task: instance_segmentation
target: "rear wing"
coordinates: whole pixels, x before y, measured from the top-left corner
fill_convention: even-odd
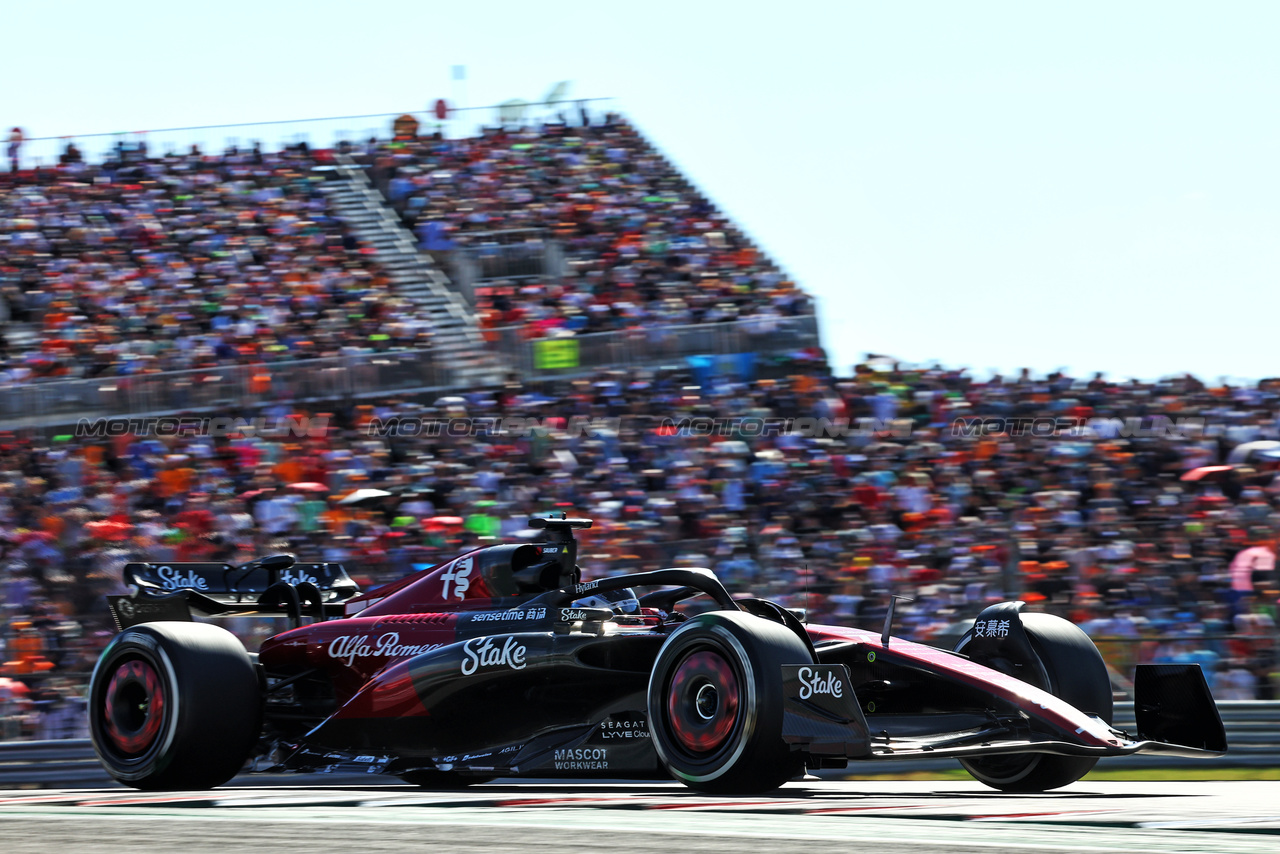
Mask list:
[[[293,555],[274,555],[239,566],[215,562],[131,563],[124,566],[123,575],[131,593],[106,597],[118,631],[145,622],[164,620],[192,620],[192,611],[208,616],[264,615],[288,616],[297,624],[304,614],[324,619],[330,616],[341,616],[344,602],[358,594],[360,590],[341,563],[296,564]]]

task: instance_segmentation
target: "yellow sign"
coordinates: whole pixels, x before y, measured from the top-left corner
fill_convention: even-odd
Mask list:
[[[572,368],[579,366],[579,342],[574,339],[542,339],[534,342],[534,354],[535,368],[540,370]]]

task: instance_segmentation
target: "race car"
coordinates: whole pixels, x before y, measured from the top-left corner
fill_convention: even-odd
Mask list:
[[[109,601],[120,630],[97,661],[90,688],[90,736],[101,762],[117,781],[141,789],[199,789],[221,785],[245,769],[267,772],[363,772],[392,775],[423,786],[454,787],[501,777],[674,778],[699,791],[724,794],[765,793],[813,769],[840,768],[861,760],[954,756],[977,780],[1005,791],[1042,791],[1074,783],[1102,757],[1138,753],[1217,757],[1227,750],[1224,728],[1198,665],[1139,665],[1135,679],[1136,733],[1112,728],[1112,692],[1103,660],[1087,635],[1068,621],[1008,601],[985,608],[952,651],[890,637],[892,606],[883,632],[805,623],[803,615],[761,598],[734,598],[709,569],[669,568],[582,582],[574,532],[592,522],[555,514],[530,520],[542,541],[486,546],[362,594],[340,564],[297,564],[291,555],[273,555],[243,566],[211,563],[127,564],[130,592]],[[249,654],[234,634],[192,616],[282,615],[293,624]]]

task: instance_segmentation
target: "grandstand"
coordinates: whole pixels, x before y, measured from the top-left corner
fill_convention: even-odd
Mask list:
[[[14,390],[0,421],[14,428],[90,416],[159,414],[238,403],[465,388],[497,382],[509,375],[560,374],[619,365],[670,363],[705,355],[813,351],[819,344],[810,300],[619,116],[607,115],[595,125],[488,130],[474,139],[421,138],[311,150],[303,142],[273,153],[233,147],[220,156],[191,151],[151,157],[145,146],[119,146],[99,163],[69,162],[8,176],[0,199],[0,241],[8,258],[0,273],[0,313],[5,313],[6,379]],[[310,382],[313,367],[364,366],[359,387]]]

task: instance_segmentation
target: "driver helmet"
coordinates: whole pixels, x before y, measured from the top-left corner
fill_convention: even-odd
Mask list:
[[[614,590],[603,591],[574,601],[571,607],[580,608],[607,608],[619,615],[640,615],[640,605],[637,595],[632,588],[623,588]]]

